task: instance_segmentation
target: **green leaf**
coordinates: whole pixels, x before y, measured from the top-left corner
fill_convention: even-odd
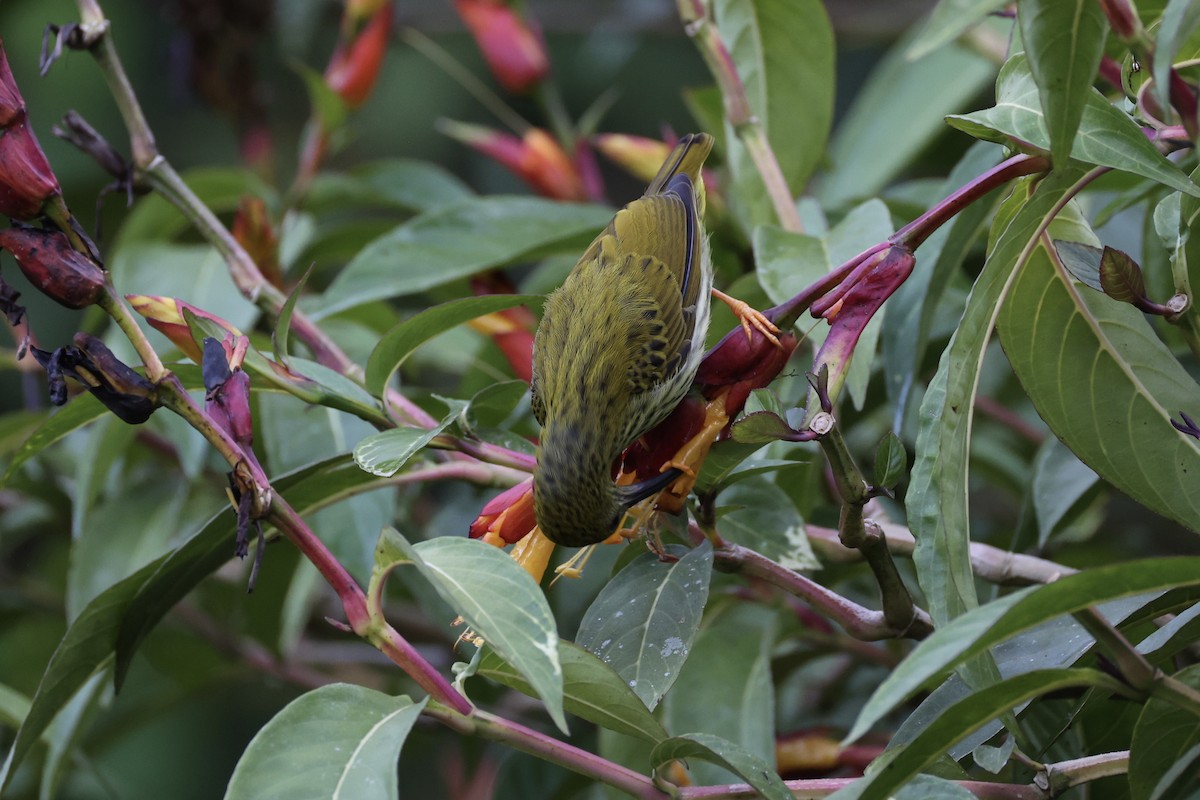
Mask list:
[[[711,613],[694,644],[691,656],[681,669],[677,683],[662,703],[662,721],[668,729],[720,735],[770,764],[775,760],[775,694],[771,676],[771,652],[775,644],[778,615],[775,610],[746,603],[726,603],[715,615]],[[708,785],[735,782],[734,778],[722,768],[705,764],[690,764],[695,784]],[[697,702],[697,698],[721,698],[721,702]]]
[[[312,271],[311,265],[294,287],[281,309],[272,332],[272,343],[276,360],[289,367],[288,341],[292,317],[296,304]]]
[[[1001,302],[1020,263],[1028,257],[1028,248],[1051,218],[1064,194],[1073,190],[1083,171],[1076,169],[1054,174],[1039,182],[1035,191],[1026,201],[1027,184],[1019,183],[1001,213],[1010,220],[997,219],[996,227],[1002,231],[972,291],[966,309],[921,404],[921,424],[906,502],[910,527],[917,541],[913,560],[935,624],[941,625],[977,604],[969,553],[969,519],[967,503],[969,438],[977,382],[988,338]]]
[[[1173,429],[1170,417],[1196,404],[1200,387],[1186,372],[1139,311],[1079,284],[1060,262],[1040,248],[1019,272],[998,323],[1007,358],[1039,413],[1058,437],[1085,463],[1107,481],[1147,507],[1196,531],[1200,531],[1200,499],[1191,476],[1200,474],[1200,442]]]
[[[1164,774],[1190,750],[1200,743],[1200,720],[1195,713],[1170,702],[1166,695],[1154,695],[1147,701],[1137,721],[1130,749],[1129,786],[1132,797],[1150,797]],[[1200,666],[1193,665],[1177,673],[1174,678],[1195,689],[1200,689]],[[1180,800],[1187,795],[1176,794]]]
[[[1170,108],[1170,74],[1175,59],[1183,45],[1200,25],[1200,5],[1193,0],[1170,0],[1163,11],[1160,25],[1156,31],[1152,65],[1156,95],[1161,108]]]
[[[1132,303],[1146,296],[1146,289],[1143,275],[1140,267],[1128,254],[1110,247],[1104,246],[1099,267],[1099,277],[1102,291],[1114,300],[1126,303]]]
[[[903,442],[890,430],[881,440],[877,448],[874,463],[874,482],[876,487],[889,489],[893,489],[899,482],[904,475],[907,467],[907,455]]]
[[[325,80],[323,75],[299,61],[295,61],[291,65],[304,81],[311,105],[320,124],[321,131],[327,135],[336,131],[344,125],[349,110],[345,102],[338,93],[331,88]]]
[[[908,59],[913,60],[918,59],[951,42],[970,29],[984,21],[993,13],[1010,5],[1009,0],[940,0],[931,12],[927,21],[917,36],[909,45],[906,54]]]
[[[769,411],[761,411],[745,415],[731,427],[731,435],[734,441],[743,444],[759,446],[771,442],[779,440],[787,440],[800,433],[790,426],[779,415]]]
[[[867,800],[885,800],[900,786],[945,753],[950,746],[979,726],[1032,698],[1070,687],[1098,687],[1111,692],[1124,693],[1125,686],[1105,673],[1089,669],[1036,670],[1000,682],[975,693],[951,707],[910,743],[896,751],[883,767],[870,773],[852,786],[853,791],[843,796]],[[840,791],[831,797],[839,797]]]
[[[1159,152],[1133,119],[1112,105],[1093,88],[1086,92],[1080,124],[1071,151],[1072,158],[1091,164],[1108,167],[1148,178],[1180,191],[1200,197],[1200,188],[1175,165]],[[997,80],[997,104],[991,108],[964,115],[952,115],[946,118],[949,124],[975,137],[1011,145],[1015,139],[1046,150],[1051,147],[1045,119],[1038,102],[1038,89],[1024,54],[1016,54],[1005,63]]]
[[[879,686],[863,708],[845,742],[855,741],[894,707],[959,663],[1010,637],[1060,615],[1072,613],[1108,600],[1185,586],[1200,585],[1200,557],[1177,556],[1135,561],[1094,568],[1088,571],[1063,576],[1051,584],[1027,588],[974,609],[941,626],[915,649]]]
[[[37,427],[14,453],[0,481],[0,487],[3,487],[25,462],[37,455],[72,432],[92,422],[107,413],[107,409],[92,394],[82,394],[77,396]]]
[[[641,700],[613,670],[598,658],[577,645],[560,640],[558,644],[559,659],[563,669],[564,710],[602,727],[655,744],[669,737],[662,724],[652,716]],[[526,679],[489,647],[478,667],[477,673],[532,696],[534,691]]]
[[[1170,657],[1200,639],[1200,602],[1178,614],[1140,642],[1137,647],[1139,652],[1150,655],[1155,661]]]
[[[749,104],[777,158],[780,169],[793,197],[802,193],[808,179],[823,156],[833,116],[833,92],[835,71],[833,29],[820,0],[718,0],[712,7],[713,18],[732,57]],[[736,195],[750,231],[759,224],[779,222],[749,152],[729,120],[725,122],[726,163],[730,166]],[[794,45],[803,40],[803,48]]]
[[[897,42],[874,68],[864,87],[859,91],[831,139],[828,160],[831,165],[816,190],[824,208],[837,208],[855,199],[874,196],[911,165],[918,154],[927,149],[936,138],[946,133],[945,116],[959,111],[989,86],[997,70],[989,58],[957,44],[937,49],[912,61],[907,54],[915,35],[915,30]]]
[[[607,584],[585,614],[575,641],[614,669],[652,711],[676,679],[694,641],[707,598],[713,557],[711,546],[707,542],[696,549],[668,548],[673,554],[683,553],[677,562],[665,563],[649,553],[637,557]]]
[[[539,304],[541,298],[535,295],[486,295],[458,299],[427,309],[393,327],[386,333],[372,352],[367,364],[365,383],[368,391],[380,397],[385,390],[391,376],[417,347],[441,333],[480,316],[521,305]]]
[[[460,416],[460,422],[466,430],[494,428],[504,422],[520,404],[529,393],[529,384],[521,380],[512,380],[493,383],[476,393],[471,399],[468,406]]]
[[[428,700],[415,703],[406,696],[393,697],[368,688],[346,684],[330,684],[309,692],[288,704],[254,736],[236,766],[225,795],[225,800],[280,800],[306,797],[336,800],[394,800],[400,796],[396,764],[402,745]]]
[[[473,198],[425,213],[397,227],[369,244],[341,271],[325,293],[315,316],[321,317],[371,301],[422,292],[489,268],[536,259],[555,252],[582,252],[590,240],[607,224],[613,212],[603,206],[555,202],[538,198],[494,196],[483,198]]]
[[[1044,545],[1058,525],[1065,519],[1070,509],[1098,483],[1098,475],[1077,458],[1056,437],[1050,437],[1040,449],[1034,461],[1032,482],[1033,503],[1037,518],[1039,547]]]
[[[1107,26],[1102,6],[1092,0],[1019,0],[1017,16],[1031,72],[1036,83],[1050,141],[1052,157],[1055,164],[1064,164],[1072,151],[1072,145],[1102,56]]]
[[[434,428],[394,428],[370,435],[356,445],[353,452],[354,459],[361,469],[381,477],[392,477],[414,456],[455,421],[467,405],[464,401],[443,399],[451,410]]]
[[[46,667],[28,713],[0,771],[0,789],[5,787],[31,746],[62,707],[94,672],[116,656],[115,684],[119,689],[139,644],[168,611],[193,588],[232,557],[235,522],[233,512],[224,510],[170,554],[159,558],[102,592],[84,608],[68,629]],[[306,514],[373,483],[383,486],[383,482],[359,469],[347,455],[341,455],[273,480],[275,490],[283,493],[299,514]]]
[[[720,495],[719,528],[723,536],[738,544],[749,548],[789,569],[800,571],[818,569],[821,564],[813,552],[805,531],[804,520],[787,494],[776,484],[765,479],[737,483]]]
[[[1183,754],[1167,768],[1149,796],[1149,800],[1193,800],[1200,795],[1200,743]]]
[[[956,215],[952,223],[939,229],[920,247],[919,258],[924,267],[916,269],[886,303],[881,335],[883,364],[889,397],[896,406],[894,429],[899,430],[902,422],[908,418],[908,407],[913,396],[912,387],[920,372],[936,314],[941,306],[954,277],[961,269],[966,256],[977,241],[994,208],[997,191],[987,199],[975,202]],[[998,164],[1001,149],[991,142],[976,142],[956,165],[937,193],[938,198],[947,196]]]
[[[413,563],[439,594],[502,658],[520,672],[543,701],[557,727],[567,733],[564,715],[563,670],[558,658],[558,640],[555,621],[543,593],[527,572],[500,549],[480,541],[457,537],[438,537],[412,546],[395,529],[385,528],[380,536],[372,587],[396,566],[407,561]]]
[[[442,166],[430,162],[407,159],[386,159],[358,165],[350,173],[373,190],[381,197],[404,208],[419,212],[428,211],[470,198],[474,195],[469,186]]]
[[[690,733],[666,740],[655,747],[650,756],[651,762],[656,768],[675,760],[695,758],[719,765],[739,776],[763,797],[769,800],[793,800],[793,794],[768,762],[735,744],[715,735],[703,733]]]

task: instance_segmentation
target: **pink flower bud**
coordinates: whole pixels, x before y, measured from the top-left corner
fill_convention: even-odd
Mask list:
[[[554,138],[542,129],[530,128],[521,138],[481,126],[443,120],[441,124],[442,131],[472,148],[492,158],[513,172],[542,196],[564,200],[585,200],[586,194],[582,179],[575,164]]]
[[[189,358],[199,365],[203,363],[203,355],[201,349],[194,340],[183,313],[186,308],[198,317],[214,322],[230,334],[236,337],[243,335],[238,329],[223,319],[183,301],[171,297],[140,295],[125,295],[132,307],[145,318],[149,324],[165,336]]]
[[[367,24],[351,42],[341,44],[334,53],[325,72],[326,84],[336,92],[351,110],[361,106],[369,96],[377,78],[389,43],[393,19],[393,7],[390,1],[378,8]]]
[[[497,82],[510,92],[523,93],[540,81],[549,73],[549,62],[539,31],[527,20],[522,18],[506,0],[455,0],[456,9],[471,32]]]

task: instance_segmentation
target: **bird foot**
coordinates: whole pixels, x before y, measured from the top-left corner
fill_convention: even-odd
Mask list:
[[[724,293],[716,289],[712,289],[713,296],[725,303],[738,318],[748,340],[753,338],[753,329],[757,330],[776,347],[782,349],[782,345],[777,335],[781,331],[773,322],[762,313],[745,302]]]
[[[676,452],[675,456],[664,464],[663,471],[673,467],[684,473],[659,495],[657,506],[661,509],[672,512],[679,512],[696,481],[699,469],[706,458],[711,447],[729,420],[725,407],[724,393],[710,401],[706,406],[704,423],[700,431],[696,434]]]

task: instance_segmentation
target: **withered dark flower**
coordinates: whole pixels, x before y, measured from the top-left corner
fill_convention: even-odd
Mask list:
[[[65,307],[79,309],[94,304],[105,290],[105,277],[103,269],[91,259],[75,250],[64,233],[23,226],[0,230],[0,247],[10,252],[29,281],[44,294]]]
[[[70,377],[81,384],[112,412],[128,424],[141,424],[149,418],[158,405],[155,386],[116,357],[101,340],[89,334],[77,333],[73,338],[74,345],[59,348],[52,352],[31,348],[31,352],[48,374],[51,404],[64,405],[68,397],[66,378]]]

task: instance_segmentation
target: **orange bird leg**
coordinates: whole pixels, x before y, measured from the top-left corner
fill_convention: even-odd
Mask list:
[[[745,302],[724,293],[714,288],[712,292],[713,297],[725,303],[738,318],[748,340],[752,338],[752,328],[756,329],[776,347],[783,348],[777,336],[781,330],[761,312],[755,309]]]
[[[712,445],[729,421],[725,406],[725,392],[722,393],[706,404],[704,424],[700,431],[679,449],[673,458],[663,465],[662,471],[672,468],[679,469],[683,474],[658,496],[657,508],[676,514],[682,507],[696,480],[697,474],[707,456]]]

